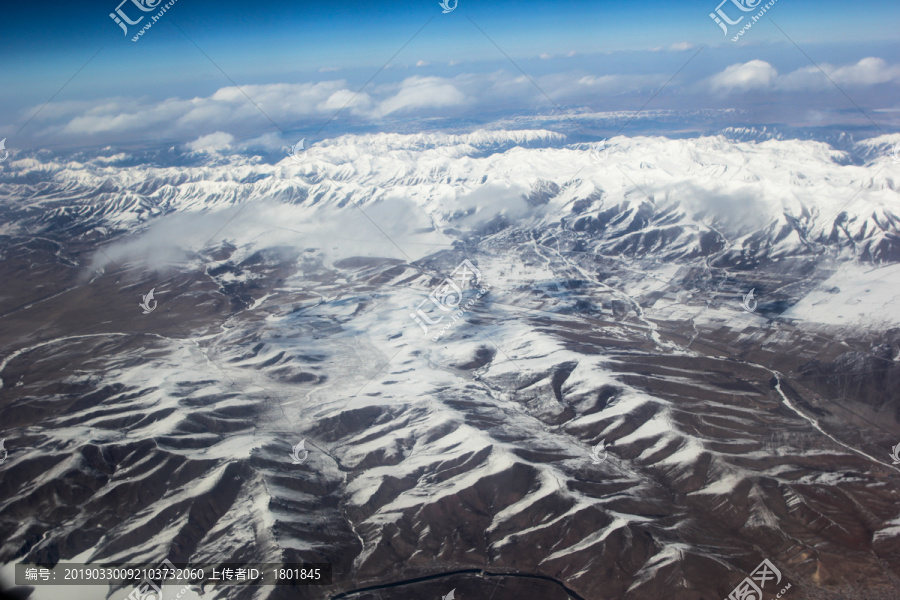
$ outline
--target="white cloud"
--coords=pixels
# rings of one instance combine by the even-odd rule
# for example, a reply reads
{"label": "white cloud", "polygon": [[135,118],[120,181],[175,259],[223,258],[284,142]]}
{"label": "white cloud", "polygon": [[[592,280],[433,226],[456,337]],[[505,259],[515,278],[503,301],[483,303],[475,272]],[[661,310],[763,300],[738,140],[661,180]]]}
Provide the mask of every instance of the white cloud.
{"label": "white cloud", "polygon": [[821,64],[821,71],[815,66],[803,67],[785,75],[779,75],[776,69],[766,61],[756,60],[732,65],[708,80],[709,87],[714,91],[727,93],[756,90],[793,91],[818,91],[832,86],[831,81],[840,86],[869,86],[892,82],[900,83],[900,65],[890,65],[880,58],[874,57],[866,57],[854,64],[839,67],[827,64]]}
{"label": "white cloud", "polygon": [[363,93],[359,93],[346,89],[341,89],[335,91],[324,100],[316,105],[316,111],[325,113],[330,112],[335,112],[345,107],[352,110],[358,114],[362,112],[372,104],[370,97]]}
{"label": "white cloud", "polygon": [[[201,135],[231,127],[259,129],[260,125],[271,126],[268,119],[278,122],[288,122],[311,116],[328,116],[349,100],[355,92],[348,90],[344,81],[328,81],[319,83],[250,85],[239,88],[232,86],[219,89],[209,97],[197,97],[189,100],[173,98],[154,103],[146,99],[113,99],[87,110],[72,110],[81,114],[56,115],[71,119],[61,127],[63,133],[80,136],[114,132],[124,134],[131,132],[143,132],[162,136],[176,134],[184,136]],[[355,97],[348,109],[355,114],[362,114],[370,103],[370,98],[364,92]]]}
{"label": "white cloud", "polygon": [[772,65],[765,61],[756,59],[745,63],[740,63],[730,66],[710,79],[710,86],[713,91],[725,93],[771,87],[778,75],[777,71]]}
{"label": "white cloud", "polygon": [[[577,80],[577,87],[589,90],[593,93],[620,94],[637,91],[662,84],[666,78],[662,75],[632,75],[611,74],[599,76],[584,76]],[[561,82],[557,85],[557,90],[566,90],[565,84]]]}
{"label": "white cloud", "polygon": [[[234,137],[228,143],[233,149],[246,147],[247,140],[280,131],[324,124],[337,113],[363,121],[398,114],[433,117],[458,116],[464,110],[476,115],[502,109],[527,111],[547,100],[529,79],[507,66],[488,72],[472,73],[459,68],[452,77],[429,76],[423,60],[419,62],[422,74],[404,79],[409,72],[386,77],[358,92],[361,82],[332,79],[316,82],[233,86],[223,87],[208,96],[156,98],[115,96],[91,101],[53,101],[38,113],[39,105],[23,109],[17,120],[23,123],[37,113],[27,131],[32,146],[134,143],[220,143],[225,133]],[[586,69],[579,58],[570,60],[571,68],[533,76],[536,84],[552,96],[554,102],[592,106],[616,95],[653,93],[671,78],[671,72],[648,73],[623,64],[620,74]],[[803,67],[782,76],[773,65],[760,59],[731,65],[707,79],[686,83],[680,78],[672,82],[668,89],[691,93],[704,98],[712,92],[723,95],[754,91],[816,93],[833,86],[816,67]],[[823,70],[840,86],[849,88],[900,83],[900,67],[873,56],[846,65],[822,65]],[[680,43],[667,47],[671,51],[687,49],[690,44]],[[750,93],[741,102],[754,102]],[[220,133],[219,139],[205,137]],[[449,107],[460,107],[450,113]]]}
{"label": "white cloud", "polygon": [[219,131],[211,134],[200,137],[196,140],[187,144],[188,148],[193,151],[215,151],[229,148],[234,141],[234,136],[224,132]]}
{"label": "white cloud", "polygon": [[677,52],[691,50],[696,46],[692,43],[688,42],[678,42],[680,43],[675,43],[670,46],[669,50],[673,52]]}
{"label": "white cloud", "polygon": [[856,64],[837,68],[827,65],[821,67],[836,84],[857,85],[872,85],[895,81],[900,81],[900,65],[889,66],[882,58],[868,57],[861,60]]}
{"label": "white cloud", "polygon": [[419,60],[418,62],[417,60],[416,66],[419,67],[429,66],[431,64],[423,60]]}
{"label": "white cloud", "polygon": [[[246,150],[262,150],[285,149],[285,141],[279,132],[267,132],[265,134],[241,141],[235,144],[234,147]],[[296,140],[289,140],[290,143],[295,143]]]}
{"label": "white cloud", "polygon": [[465,100],[465,95],[446,79],[437,77],[410,77],[403,81],[398,92],[393,96],[381,102],[375,113],[378,116],[384,116],[399,111],[427,107],[431,108],[453,106],[462,104]]}
{"label": "white cloud", "polygon": [[[855,87],[876,85],[892,82],[900,82],[900,65],[890,65],[881,58],[873,57],[866,57],[854,64],[842,66],[836,66],[825,63],[821,64],[821,71],[814,66],[802,68],[779,78],[776,88],[787,91],[812,91],[832,87],[832,81],[839,86]],[[823,76],[822,71],[829,77]]]}

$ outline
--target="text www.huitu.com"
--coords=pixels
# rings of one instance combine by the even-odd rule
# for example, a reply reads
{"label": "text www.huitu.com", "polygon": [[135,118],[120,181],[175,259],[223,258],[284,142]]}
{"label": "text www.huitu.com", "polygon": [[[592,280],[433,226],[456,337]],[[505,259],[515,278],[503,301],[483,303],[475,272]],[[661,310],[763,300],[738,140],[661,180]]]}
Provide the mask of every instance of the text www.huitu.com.
{"label": "text www.huitu.com", "polygon": [[159,20],[159,19],[170,7],[174,5],[177,0],[171,0],[166,4],[165,4],[157,14],[150,17],[151,20],[130,40],[133,42],[137,42],[144,33],[152,27],[155,22]]}

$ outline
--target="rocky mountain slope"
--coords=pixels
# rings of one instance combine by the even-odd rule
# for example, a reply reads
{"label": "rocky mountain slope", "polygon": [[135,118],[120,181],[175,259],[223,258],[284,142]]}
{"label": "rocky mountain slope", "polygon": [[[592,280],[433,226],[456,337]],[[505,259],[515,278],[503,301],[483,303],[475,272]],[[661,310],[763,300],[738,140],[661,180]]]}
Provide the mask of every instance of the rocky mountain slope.
{"label": "rocky mountain slope", "polygon": [[[860,142],[840,151],[822,141],[730,141],[726,135],[691,139],[614,138],[602,149],[571,143],[548,131],[348,137],[316,143],[301,156],[273,164],[237,155],[145,164],[123,154],[72,159],[16,157],[0,175],[4,290],[0,294],[0,430],[10,454],[0,469],[0,563],[39,561],[330,562],[335,572],[332,586],[206,589],[204,598],[441,598],[454,588],[457,598],[724,598],[766,557],[781,571],[791,598],[897,598],[899,469],[889,451],[900,439],[897,392],[900,311],[893,302],[900,205],[894,183],[900,164],[868,150],[893,139]],[[67,590],[68,598],[126,597],[128,590]],[[466,260],[478,271],[457,281],[457,297],[444,282]],[[302,465],[292,464],[290,448],[303,438],[310,453]],[[152,287],[159,307],[145,315],[138,304]],[[426,332],[411,315],[428,316]],[[447,305],[466,309],[455,321]],[[441,288],[440,307],[427,297]]]}

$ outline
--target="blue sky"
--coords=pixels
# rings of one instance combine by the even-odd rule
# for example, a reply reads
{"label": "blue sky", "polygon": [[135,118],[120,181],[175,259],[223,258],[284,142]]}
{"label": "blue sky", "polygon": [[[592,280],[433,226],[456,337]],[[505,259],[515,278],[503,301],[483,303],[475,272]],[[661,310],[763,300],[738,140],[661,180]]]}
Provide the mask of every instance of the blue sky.
{"label": "blue sky", "polygon": [[[436,0],[389,2],[249,2],[179,0],[135,43],[130,39],[157,11],[142,13],[128,0],[121,9],[133,19],[147,15],[126,37],[109,16],[120,0],[81,3],[19,3],[5,8],[0,30],[0,135],[22,148],[186,141],[219,132],[240,140],[322,125],[396,53],[401,51],[342,114],[334,126],[407,117],[483,118],[486,114],[553,110],[553,104],[597,110],[637,110],[677,72],[681,71],[649,108],[734,107],[758,113],[762,122],[775,122],[781,112],[787,124],[811,119],[797,114],[798,105],[837,115],[854,106],[844,95],[885,117],[877,124],[893,132],[900,80],[899,4],[880,1],[855,4],[834,1],[780,0],[735,44],[708,16],[718,4],[717,0],[555,3],[459,0],[456,10],[444,15]],[[245,91],[278,126],[240,106]],[[840,85],[840,92],[812,67],[811,58]],[[741,13],[729,0],[722,9],[733,18],[757,12]],[[19,134],[19,129],[55,94],[55,98]],[[232,80],[244,90],[237,99],[230,96]],[[522,80],[521,67],[539,86]]]}

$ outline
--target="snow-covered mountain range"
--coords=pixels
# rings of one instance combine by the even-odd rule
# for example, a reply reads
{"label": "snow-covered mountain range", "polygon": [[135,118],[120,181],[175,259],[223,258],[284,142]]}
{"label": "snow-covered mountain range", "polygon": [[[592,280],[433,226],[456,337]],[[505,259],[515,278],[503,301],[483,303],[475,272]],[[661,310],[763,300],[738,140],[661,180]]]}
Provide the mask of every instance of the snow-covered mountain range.
{"label": "snow-covered mountain range", "polygon": [[[593,152],[589,144],[567,144],[560,133],[529,131],[481,131],[464,135],[443,134],[346,136],[313,144],[297,157],[270,164],[256,157],[211,155],[201,166],[180,167],[133,163],[134,157],[120,153],[81,161],[27,158],[10,161],[0,178],[6,232],[39,231],[62,235],[70,228],[80,234],[134,231],[163,215],[205,212],[264,201],[320,210],[344,209],[349,203],[364,209],[394,200],[408,203],[417,209],[407,235],[436,243],[453,243],[453,232],[505,221],[584,232],[605,251],[667,259],[695,257],[725,250],[730,257],[759,261],[835,248],[869,262],[896,261],[896,177],[898,160],[890,154],[900,135],[854,143],[851,151],[837,150],[825,143],[795,140],[733,141],[748,131],[728,131],[729,135],[684,139],[617,137],[602,143],[603,151]],[[430,236],[415,230],[424,220],[435,229]]]}
{"label": "snow-covered mountain range", "polygon": [[[276,163],[241,154],[157,155],[153,163],[120,152],[74,157],[14,156],[0,172],[0,241],[5,289],[0,292],[0,432],[11,452],[0,472],[0,575],[15,561],[184,561],[331,562],[335,573],[332,587],[205,589],[214,598],[437,598],[454,588],[459,598],[724,598],[765,557],[779,568],[797,598],[896,598],[900,520],[898,474],[888,452],[900,435],[900,312],[894,300],[900,253],[900,164],[891,153],[900,135],[834,145],[743,131],[699,138],[616,137],[597,145],[570,142],[558,133],[531,130],[446,134],[345,136],[316,142]],[[459,289],[464,314],[423,331],[411,314],[464,260],[477,267],[480,289]],[[301,466],[291,464],[290,448],[303,439],[311,454]],[[137,303],[152,287],[160,309],[143,315]],[[87,592],[125,598],[128,590]]]}

